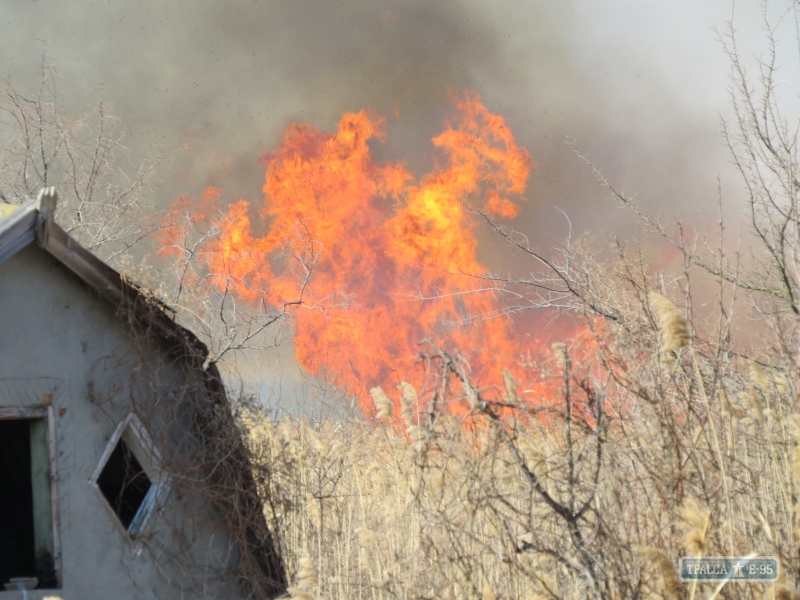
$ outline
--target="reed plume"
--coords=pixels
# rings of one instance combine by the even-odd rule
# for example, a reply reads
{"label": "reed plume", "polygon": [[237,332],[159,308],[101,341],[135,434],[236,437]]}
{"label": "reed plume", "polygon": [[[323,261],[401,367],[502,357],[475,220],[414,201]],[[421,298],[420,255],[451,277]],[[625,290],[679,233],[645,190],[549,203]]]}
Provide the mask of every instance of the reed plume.
{"label": "reed plume", "polygon": [[659,352],[664,353],[688,346],[691,340],[687,324],[675,305],[669,299],[651,290],[648,295],[650,305],[657,319],[661,343]]}
{"label": "reed plume", "polygon": [[318,582],[313,561],[309,555],[305,554],[300,560],[295,578],[296,586],[301,589],[311,591],[316,587]]}
{"label": "reed plume", "polygon": [[369,546],[375,544],[375,539],[373,533],[368,529],[364,527],[359,527],[355,532],[358,538],[360,543],[365,546]]}
{"label": "reed plume", "polygon": [[505,396],[504,398],[507,404],[514,405],[517,403],[517,385],[512,374],[508,368],[502,368],[502,374],[505,390]]}
{"label": "reed plume", "polygon": [[419,399],[416,391],[412,385],[406,382],[402,382],[397,386],[402,392],[400,401],[401,403],[401,415],[406,423],[409,427],[415,424],[415,418],[414,407]]}
{"label": "reed plume", "polygon": [[680,510],[680,516],[681,522],[679,526],[683,533],[683,540],[688,553],[693,555],[700,556],[704,555],[706,551],[708,542],[707,535],[707,530],[710,517],[710,511],[703,509],[697,501],[692,498],[688,498],[684,502]]}
{"label": "reed plume", "polygon": [[376,415],[378,419],[385,420],[391,419],[393,412],[393,406],[391,401],[379,386],[370,390],[370,394],[373,400],[376,410]]}
{"label": "reed plume", "polygon": [[680,598],[682,590],[681,582],[672,562],[662,550],[655,548],[645,547],[647,548],[639,548],[638,553],[644,561],[654,565],[658,571],[661,590],[666,597],[671,598]]}

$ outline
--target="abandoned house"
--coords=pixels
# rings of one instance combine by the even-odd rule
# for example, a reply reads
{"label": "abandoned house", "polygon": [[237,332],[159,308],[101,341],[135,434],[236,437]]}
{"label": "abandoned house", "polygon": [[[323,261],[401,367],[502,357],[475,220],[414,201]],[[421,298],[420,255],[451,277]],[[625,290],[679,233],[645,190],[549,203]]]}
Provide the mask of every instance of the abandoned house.
{"label": "abandoned house", "polygon": [[287,584],[283,565],[263,516],[263,507],[239,431],[215,365],[207,363],[207,349],[194,334],[175,323],[168,308],[79,245],[53,219],[57,198],[52,187],[25,205],[0,204],[0,600],[37,599],[53,596],[66,600],[180,598],[272,598],[281,594]]}

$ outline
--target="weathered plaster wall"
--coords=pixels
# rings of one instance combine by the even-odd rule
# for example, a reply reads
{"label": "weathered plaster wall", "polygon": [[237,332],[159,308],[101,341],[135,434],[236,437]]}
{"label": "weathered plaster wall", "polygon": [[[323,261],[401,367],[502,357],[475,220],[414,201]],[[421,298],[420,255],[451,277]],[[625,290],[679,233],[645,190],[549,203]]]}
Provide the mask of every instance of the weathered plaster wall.
{"label": "weathered plaster wall", "polygon": [[[69,600],[86,600],[106,598],[146,599],[154,598],[237,597],[232,579],[197,581],[192,568],[174,568],[170,554],[185,554],[184,549],[174,545],[174,532],[166,523],[174,498],[169,498],[160,518],[153,521],[150,541],[137,547],[126,540],[88,481],[119,422],[129,413],[138,391],[127,384],[141,372],[132,373],[133,366],[142,356],[142,348],[133,342],[112,308],[50,256],[32,244],[0,265],[0,406],[41,405],[51,394],[55,422],[63,589],[56,591],[34,591],[26,596],[32,600],[52,594]],[[219,532],[182,531],[198,553],[197,566],[217,555],[231,560],[229,541]],[[153,372],[158,372],[162,390],[186,380],[168,356],[155,344],[148,344],[144,361]],[[21,592],[0,592],[0,600],[15,600],[24,596]],[[192,589],[198,582],[209,587]],[[166,393],[160,400],[169,401]]]}

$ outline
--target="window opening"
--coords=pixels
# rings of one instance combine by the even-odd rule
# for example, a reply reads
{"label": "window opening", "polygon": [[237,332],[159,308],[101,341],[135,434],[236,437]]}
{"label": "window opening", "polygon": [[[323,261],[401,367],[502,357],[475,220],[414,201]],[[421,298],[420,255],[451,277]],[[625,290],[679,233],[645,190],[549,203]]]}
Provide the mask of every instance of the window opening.
{"label": "window opening", "polygon": [[53,528],[50,483],[50,470],[46,418],[30,419],[0,419],[0,517],[0,589],[13,578],[34,577],[38,579],[38,589],[44,589],[58,587],[54,557]]}
{"label": "window opening", "polygon": [[108,459],[97,480],[97,484],[106,499],[125,528],[128,531],[153,484],[138,460],[128,447],[124,440],[120,438]]}
{"label": "window opening", "polygon": [[[139,420],[131,412],[118,426],[109,441],[105,451],[90,481],[92,485],[123,532],[133,540],[144,530],[150,518],[166,498],[170,488],[164,472],[160,468],[160,456]],[[137,546],[137,553],[142,549]]]}

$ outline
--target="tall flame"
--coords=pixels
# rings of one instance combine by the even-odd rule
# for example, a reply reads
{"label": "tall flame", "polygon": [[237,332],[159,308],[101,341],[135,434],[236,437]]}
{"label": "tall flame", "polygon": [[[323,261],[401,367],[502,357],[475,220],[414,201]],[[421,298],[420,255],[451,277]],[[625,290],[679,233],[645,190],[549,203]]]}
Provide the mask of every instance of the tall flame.
{"label": "tall flame", "polygon": [[[293,312],[295,353],[299,364],[312,373],[331,373],[354,393],[367,414],[373,411],[367,390],[376,385],[391,386],[423,375],[413,367],[421,340],[428,338],[448,349],[457,349],[468,357],[474,378],[485,383],[500,380],[502,369],[530,349],[530,337],[520,338],[509,319],[487,319],[500,309],[493,295],[479,292],[488,269],[477,260],[474,208],[500,219],[514,217],[531,169],[535,167],[527,152],[518,146],[504,118],[489,112],[475,92],[455,100],[455,114],[445,122],[444,131],[432,140],[439,157],[432,171],[417,181],[401,164],[378,165],[372,160],[369,141],[385,139],[385,121],[368,111],[344,114],[335,133],[325,133],[303,123],[289,126],[277,151],[264,159],[267,166],[263,202],[257,212],[245,199],[230,204],[219,223],[221,237],[204,245],[207,266],[217,286],[226,286],[245,300],[281,306],[302,296],[304,301]],[[199,206],[207,207],[219,201],[221,189],[213,187],[205,191]],[[173,212],[184,212],[189,207],[185,198],[172,207]],[[280,260],[288,253],[294,260]]]}

